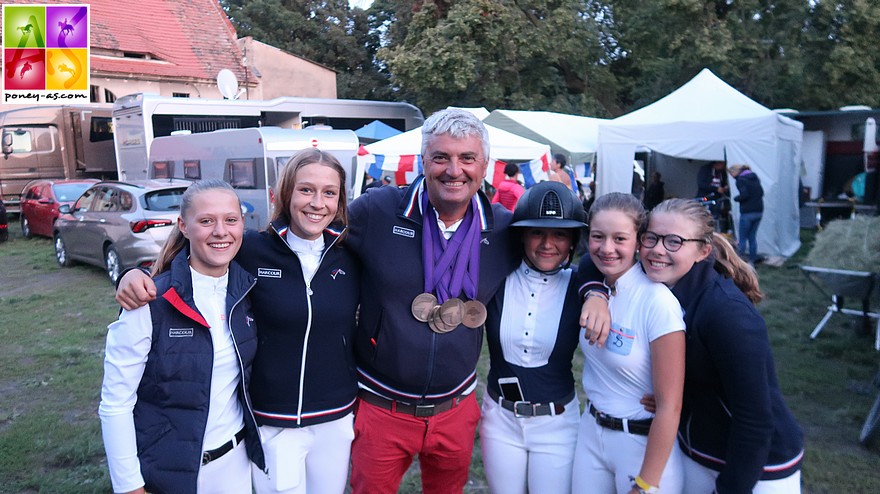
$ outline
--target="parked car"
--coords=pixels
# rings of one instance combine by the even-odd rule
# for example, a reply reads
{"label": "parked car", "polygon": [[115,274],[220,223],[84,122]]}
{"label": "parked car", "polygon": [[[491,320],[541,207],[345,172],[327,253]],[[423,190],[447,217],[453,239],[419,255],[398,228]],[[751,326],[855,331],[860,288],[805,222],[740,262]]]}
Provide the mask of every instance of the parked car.
{"label": "parked car", "polygon": [[52,237],[55,220],[60,216],[59,207],[63,205],[69,206],[91,186],[99,181],[95,179],[80,179],[76,180],[52,179],[40,179],[28,183],[23,189],[20,214],[20,223],[23,236],[27,238],[37,235]]}
{"label": "parked car", "polygon": [[53,231],[56,260],[62,266],[68,266],[75,260],[105,268],[110,279],[114,284],[123,270],[134,266],[149,267],[155,262],[163,245],[178,217],[182,195],[191,181],[171,179],[122,182],[112,181],[99,182],[91,187],[77,199],[73,206],[62,206]]}

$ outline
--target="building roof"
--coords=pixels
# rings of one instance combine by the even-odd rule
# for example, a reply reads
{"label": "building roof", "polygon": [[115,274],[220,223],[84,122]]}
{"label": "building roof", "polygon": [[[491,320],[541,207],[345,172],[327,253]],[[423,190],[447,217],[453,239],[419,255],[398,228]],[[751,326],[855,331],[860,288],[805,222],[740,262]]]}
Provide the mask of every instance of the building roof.
{"label": "building roof", "polygon": [[[236,32],[217,0],[93,0],[82,2],[90,4],[90,17],[91,73],[96,74],[156,77],[186,80],[214,80],[221,69],[229,69],[240,79],[244,78],[244,70],[241,64],[241,53],[236,42]],[[4,4],[30,4],[33,0],[4,0]],[[70,3],[64,0],[42,0],[41,3]]]}

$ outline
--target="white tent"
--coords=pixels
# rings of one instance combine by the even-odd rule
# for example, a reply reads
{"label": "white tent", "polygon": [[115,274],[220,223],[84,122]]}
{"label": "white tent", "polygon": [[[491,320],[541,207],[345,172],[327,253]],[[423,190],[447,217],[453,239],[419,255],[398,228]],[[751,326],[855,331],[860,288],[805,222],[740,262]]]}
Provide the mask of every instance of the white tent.
{"label": "white tent", "polygon": [[[544,159],[545,167],[551,150],[548,145],[533,141],[494,127],[490,125],[485,125],[489,135],[490,149],[489,155],[490,163],[486,178],[491,183],[494,173],[494,164],[496,160],[507,161],[531,161]],[[413,162],[413,156],[421,155],[422,133],[423,128],[419,127],[393,137],[364,146],[367,151],[375,157],[371,161],[368,156],[367,161],[378,162],[381,155],[381,170],[398,171],[401,163],[409,164]],[[413,169],[407,183],[416,175],[418,170]]]}
{"label": "white tent", "polygon": [[[789,257],[800,247],[799,232],[798,187],[803,129],[801,123],[778,114],[750,99],[717,77],[706,68],[689,82],[655,103],[599,126],[597,189],[599,195],[614,191],[630,192],[632,180],[632,160],[637,147],[644,147],[678,161],[679,169],[689,167],[693,169],[689,185],[690,195],[679,194],[680,197],[694,197],[696,189],[696,169],[702,162],[726,159],[728,164],[748,164],[760,179],[764,190],[765,211],[758,233],[759,252],[767,255]],[[736,196],[735,184],[731,178],[731,195]],[[738,221],[738,206],[734,202],[733,214]],[[668,192],[671,178],[664,174]]]}
{"label": "white tent", "polygon": [[543,111],[495,110],[484,119],[485,123],[535,141],[547,144],[551,147],[551,152],[566,155],[572,164],[591,162],[597,149],[598,143],[598,128],[600,123],[608,121],[603,119]]}

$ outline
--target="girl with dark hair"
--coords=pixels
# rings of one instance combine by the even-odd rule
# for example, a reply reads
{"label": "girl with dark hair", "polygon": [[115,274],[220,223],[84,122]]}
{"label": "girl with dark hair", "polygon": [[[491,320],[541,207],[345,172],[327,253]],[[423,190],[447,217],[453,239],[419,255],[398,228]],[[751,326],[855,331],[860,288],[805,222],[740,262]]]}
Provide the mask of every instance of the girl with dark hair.
{"label": "girl with dark hair", "polygon": [[523,253],[520,266],[508,276],[489,304],[486,332],[491,363],[479,430],[483,461],[491,493],[518,494],[548,492],[563,494],[571,491],[571,476],[580,412],[572,371],[572,359],[578,343],[580,303],[576,271],[569,267],[586,218],[580,200],[563,183],[546,181],[536,184],[523,195],[516,207],[511,227],[520,239]]}
{"label": "girl with dark hair", "polygon": [[148,305],[121,313],[119,320],[109,326],[106,345],[105,370],[99,412],[114,492],[247,492],[251,492],[250,458],[260,469],[265,466],[257,427],[246,391],[257,344],[253,313],[248,297],[256,281],[232,260],[241,246],[244,224],[239,200],[229,184],[215,179],[192,184],[183,195],[179,219],[163,248],[155,270],[155,286],[161,296]]}
{"label": "girl with dark hair", "polygon": [[[682,488],[681,455],[675,444],[680,412],[684,373],[685,327],[679,305],[668,288],[647,278],[637,260],[638,236],[645,224],[646,213],[640,201],[630,194],[611,193],[598,197],[590,210],[589,233],[589,257],[604,277],[604,283],[610,287],[611,333],[603,348],[581,344],[584,355],[583,384],[588,400],[580,425],[574,463],[573,492],[618,493],[639,494],[643,492],[679,493]],[[648,393],[656,395],[656,414],[642,409],[641,398]]]}
{"label": "girl with dark hair", "polygon": [[713,218],[706,208],[694,201],[671,199],[661,203],[652,211],[646,231],[641,236],[642,263],[649,279],[669,285],[684,310],[687,330],[685,383],[678,443],[684,453],[685,492],[699,494],[710,492],[726,493],[799,493],[803,441],[801,429],[786,405],[779,387],[765,322],[754,306],[763,297],[754,269],[741,259],[727,240],[715,231]]}
{"label": "girl with dark hair", "polygon": [[[266,469],[254,468],[254,488],[257,493],[296,493],[341,494],[345,489],[353,430],[353,410],[358,390],[352,348],[360,288],[360,265],[342,243],[346,233],[347,213],[344,169],[335,157],[318,149],[307,149],[292,157],[280,175],[275,198],[273,219],[265,232],[246,231],[238,262],[257,277],[258,282],[251,294],[255,319],[260,322],[259,347],[254,361],[250,392],[266,455]],[[141,304],[151,291],[147,280],[128,273],[120,283],[117,299],[125,306]]]}

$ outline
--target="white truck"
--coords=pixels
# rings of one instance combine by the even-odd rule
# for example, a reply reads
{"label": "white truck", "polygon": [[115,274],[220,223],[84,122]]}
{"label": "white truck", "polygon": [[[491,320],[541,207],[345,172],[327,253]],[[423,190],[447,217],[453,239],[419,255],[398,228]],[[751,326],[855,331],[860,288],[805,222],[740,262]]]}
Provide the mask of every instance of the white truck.
{"label": "white truck", "polygon": [[118,98],[113,107],[115,150],[120,180],[146,179],[148,174],[147,160],[153,139],[182,131],[188,131],[194,134],[218,130],[274,126],[289,129],[300,129],[314,127],[355,130],[377,119],[401,131],[407,131],[422,125],[424,119],[420,109],[407,103],[360,100],[285,97],[268,100],[227,100],[168,97],[150,93],[137,93]]}
{"label": "white truck", "polygon": [[357,169],[358,138],[352,130],[331,130],[311,129],[297,130],[274,127],[257,127],[255,128],[220,130],[205,133],[174,135],[154,139],[150,148],[147,178],[221,179],[230,183],[240,198],[245,215],[245,227],[260,230],[265,229],[271,217],[276,182],[288,160],[300,150],[315,147],[334,155],[346,169],[346,192],[348,201],[357,196],[361,186],[363,171]]}

